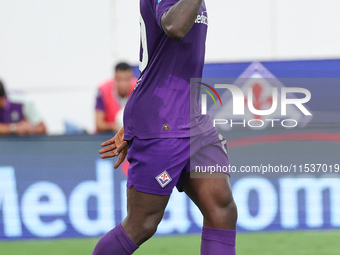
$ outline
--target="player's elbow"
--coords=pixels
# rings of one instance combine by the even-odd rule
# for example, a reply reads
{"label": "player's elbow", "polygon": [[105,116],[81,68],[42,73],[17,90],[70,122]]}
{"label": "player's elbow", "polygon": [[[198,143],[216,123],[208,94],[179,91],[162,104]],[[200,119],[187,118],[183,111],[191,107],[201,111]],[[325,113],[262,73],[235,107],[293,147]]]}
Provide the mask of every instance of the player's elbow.
{"label": "player's elbow", "polygon": [[172,39],[176,41],[181,41],[184,37],[186,34],[186,32],[180,27],[176,26],[172,24],[168,24],[164,23],[166,24],[162,24],[163,29],[166,34]]}
{"label": "player's elbow", "polygon": [[179,20],[178,16],[174,16],[173,12],[166,11],[163,15],[161,19],[161,26],[166,34],[168,36],[172,39],[176,41],[180,41],[182,40],[189,30],[186,26],[184,21]]}
{"label": "player's elbow", "polygon": [[165,32],[170,38],[176,41],[180,41],[184,38],[185,34],[184,32],[179,29],[169,28],[170,29],[166,29]]}

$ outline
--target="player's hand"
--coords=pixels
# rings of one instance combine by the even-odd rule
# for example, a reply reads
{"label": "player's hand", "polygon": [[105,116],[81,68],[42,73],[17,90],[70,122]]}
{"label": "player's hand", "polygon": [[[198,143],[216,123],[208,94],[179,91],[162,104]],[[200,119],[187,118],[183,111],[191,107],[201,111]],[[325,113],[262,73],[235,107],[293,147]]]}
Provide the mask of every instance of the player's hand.
{"label": "player's hand", "polygon": [[117,169],[125,159],[127,154],[128,146],[127,142],[125,141],[124,140],[124,127],[122,127],[114,137],[102,143],[101,146],[105,148],[99,150],[99,153],[102,154],[101,157],[103,159],[108,158],[115,157],[119,155],[119,157],[115,165],[114,166],[115,169]]}
{"label": "player's hand", "polygon": [[21,121],[17,123],[16,124],[16,129],[15,133],[21,136],[24,135],[29,134],[31,129],[31,124],[27,121]]}

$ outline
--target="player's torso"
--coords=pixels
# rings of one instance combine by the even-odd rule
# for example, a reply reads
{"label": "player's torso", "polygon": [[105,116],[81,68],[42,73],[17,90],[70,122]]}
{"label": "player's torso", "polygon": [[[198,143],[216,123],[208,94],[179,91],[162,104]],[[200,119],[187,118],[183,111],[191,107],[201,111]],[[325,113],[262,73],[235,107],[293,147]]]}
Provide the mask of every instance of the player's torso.
{"label": "player's torso", "polygon": [[176,137],[180,137],[189,136],[190,124],[190,114],[189,110],[190,98],[190,78],[194,78],[201,77],[204,63],[206,32],[207,34],[208,21],[205,3],[203,2],[194,25],[184,38],[180,41],[174,41],[165,34],[156,18],[158,9],[158,4],[164,4],[168,1],[173,3],[179,1],[171,0],[140,0],[140,28],[141,34],[140,67],[141,75],[135,89],[126,105],[124,121],[125,128],[128,136],[135,135],[141,138]]}
{"label": "player's torso", "polygon": [[0,122],[5,123],[16,123],[21,121],[24,120],[23,107],[23,105],[18,103],[16,103],[8,102],[8,103],[4,109],[0,109]]}

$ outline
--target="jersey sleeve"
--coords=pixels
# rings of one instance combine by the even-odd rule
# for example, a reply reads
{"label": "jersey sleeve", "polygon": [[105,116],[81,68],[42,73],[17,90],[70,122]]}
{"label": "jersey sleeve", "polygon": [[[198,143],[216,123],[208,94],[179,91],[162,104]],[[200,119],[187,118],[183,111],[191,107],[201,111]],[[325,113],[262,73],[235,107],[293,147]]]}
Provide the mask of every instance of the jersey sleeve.
{"label": "jersey sleeve", "polygon": [[95,109],[99,111],[105,111],[104,101],[102,95],[102,94],[100,90],[98,90],[96,98],[96,102]]}
{"label": "jersey sleeve", "polygon": [[180,1],[178,0],[153,0],[155,3],[155,16],[157,24],[162,28],[161,23],[161,18],[165,12],[169,10],[172,6],[178,2]]}

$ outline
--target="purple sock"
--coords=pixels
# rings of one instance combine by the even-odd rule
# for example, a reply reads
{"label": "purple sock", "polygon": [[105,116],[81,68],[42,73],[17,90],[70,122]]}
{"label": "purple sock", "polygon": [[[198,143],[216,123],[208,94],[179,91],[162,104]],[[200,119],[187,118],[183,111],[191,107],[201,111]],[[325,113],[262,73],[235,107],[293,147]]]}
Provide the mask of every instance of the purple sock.
{"label": "purple sock", "polygon": [[121,224],[119,224],[113,229],[109,232],[104,235],[97,243],[93,252],[92,255],[131,255],[139,246],[133,242],[123,229]]}
{"label": "purple sock", "polygon": [[201,255],[235,255],[236,253],[235,244],[236,234],[236,230],[220,229],[205,227],[203,227],[202,236],[201,251]]}

